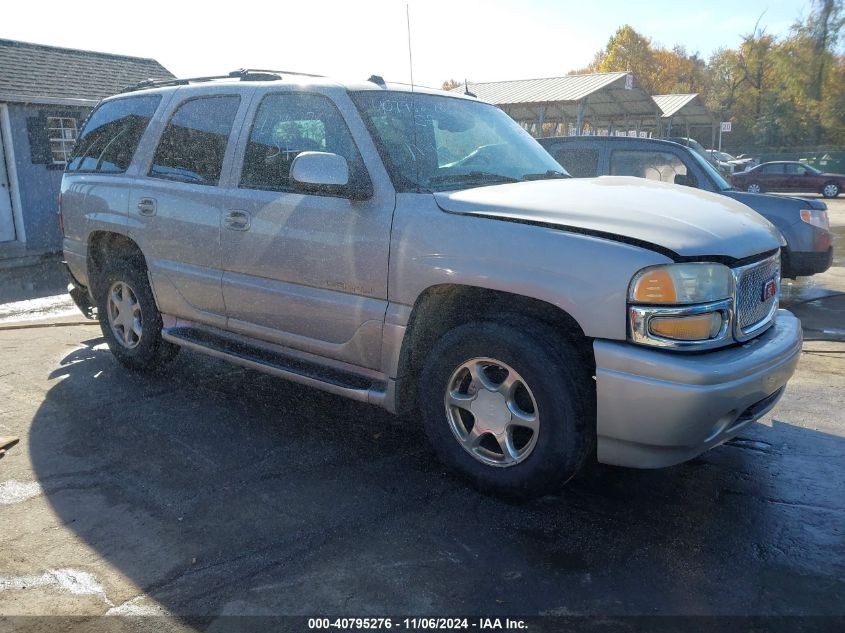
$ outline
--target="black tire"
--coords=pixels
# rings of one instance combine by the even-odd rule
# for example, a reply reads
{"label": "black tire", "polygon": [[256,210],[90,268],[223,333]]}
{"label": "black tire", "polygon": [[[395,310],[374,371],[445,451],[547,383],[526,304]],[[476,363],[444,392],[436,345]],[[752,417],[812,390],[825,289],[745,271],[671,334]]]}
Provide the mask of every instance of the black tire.
{"label": "black tire", "polygon": [[[114,260],[107,263],[97,276],[96,280],[98,317],[102,331],[110,350],[120,363],[133,370],[148,372],[160,369],[174,358],[180,348],[163,340],[161,335],[162,320],[154,299],[143,264],[130,260]],[[121,341],[110,324],[108,300],[114,285],[122,283],[129,287],[140,308],[140,323],[141,333],[134,347],[129,347]]]}
{"label": "black tire", "polygon": [[836,198],[840,194],[841,188],[839,184],[835,182],[829,182],[824,184],[820,192],[824,197],[829,199]]}
{"label": "black tire", "polygon": [[[594,455],[595,439],[595,388],[586,364],[575,347],[551,328],[536,322],[524,320],[520,322],[478,321],[459,326],[448,332],[434,345],[422,369],[418,391],[419,405],[427,435],[441,460],[481,490],[518,500],[525,500],[556,492],[577,473],[588,458]],[[451,429],[444,397],[454,371],[468,360],[481,357],[492,358],[505,362],[521,376],[536,400],[539,424],[534,447],[522,461],[506,467],[487,465],[464,448]]]}

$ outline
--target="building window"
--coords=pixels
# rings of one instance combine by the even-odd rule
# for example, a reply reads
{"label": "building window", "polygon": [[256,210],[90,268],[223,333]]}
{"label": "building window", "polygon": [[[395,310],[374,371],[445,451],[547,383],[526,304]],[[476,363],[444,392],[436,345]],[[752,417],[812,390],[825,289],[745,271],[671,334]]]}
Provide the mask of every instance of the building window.
{"label": "building window", "polygon": [[66,165],[70,157],[72,150],[77,138],[77,123],[75,118],[69,117],[47,117],[47,126],[51,155],[53,164],[58,165]]}

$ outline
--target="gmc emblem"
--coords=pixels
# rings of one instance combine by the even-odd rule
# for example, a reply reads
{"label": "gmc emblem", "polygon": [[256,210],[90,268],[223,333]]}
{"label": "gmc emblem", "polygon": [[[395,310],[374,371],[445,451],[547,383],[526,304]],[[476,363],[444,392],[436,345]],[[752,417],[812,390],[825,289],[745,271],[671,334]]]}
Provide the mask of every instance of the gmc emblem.
{"label": "gmc emblem", "polygon": [[776,295],[778,290],[777,278],[772,278],[765,283],[763,287],[762,294],[762,301],[764,302],[768,300]]}

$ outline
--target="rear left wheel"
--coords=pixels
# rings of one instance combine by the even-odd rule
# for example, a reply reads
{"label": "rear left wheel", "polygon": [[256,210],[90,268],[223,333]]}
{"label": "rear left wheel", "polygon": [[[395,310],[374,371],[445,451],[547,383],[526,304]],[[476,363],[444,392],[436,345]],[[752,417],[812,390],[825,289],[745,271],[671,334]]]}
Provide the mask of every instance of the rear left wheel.
{"label": "rear left wheel", "polygon": [[180,348],[165,341],[161,337],[162,322],[143,267],[132,261],[117,260],[109,262],[99,274],[96,286],[99,290],[97,306],[101,328],[113,355],[124,365],[134,370],[151,371],[159,368],[171,360]]}

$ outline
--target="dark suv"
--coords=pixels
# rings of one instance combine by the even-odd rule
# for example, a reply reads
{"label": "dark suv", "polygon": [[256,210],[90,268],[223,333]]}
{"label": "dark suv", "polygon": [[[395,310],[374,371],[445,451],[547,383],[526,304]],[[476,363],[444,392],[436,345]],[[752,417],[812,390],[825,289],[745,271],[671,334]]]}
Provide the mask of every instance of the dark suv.
{"label": "dark suv", "polygon": [[581,136],[541,138],[537,139],[573,177],[593,177],[607,175],[632,176],[693,187],[728,196],[748,206],[763,216],[778,228],[783,237],[782,252],[782,276],[792,278],[824,272],[832,264],[832,237],[825,203],[819,200],[754,193],[734,190],[706,159],[690,148],[671,141],[628,137]]}

